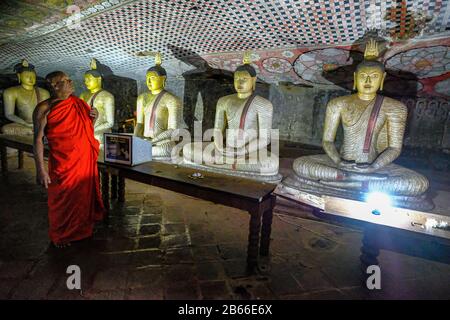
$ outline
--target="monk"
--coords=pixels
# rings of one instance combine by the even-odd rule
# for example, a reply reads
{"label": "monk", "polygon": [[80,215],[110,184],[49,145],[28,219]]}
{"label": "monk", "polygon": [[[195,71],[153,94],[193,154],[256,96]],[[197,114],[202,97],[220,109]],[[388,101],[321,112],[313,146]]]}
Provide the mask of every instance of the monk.
{"label": "monk", "polygon": [[[50,98],[38,104],[33,114],[34,132],[34,150],[37,173],[37,182],[45,187],[48,191],[49,236],[53,244],[57,247],[69,246],[71,242],[84,239],[92,236],[94,224],[103,218],[105,211],[100,193],[97,161],[99,150],[99,144],[94,135],[94,124],[98,116],[98,111],[89,107],[84,101],[74,96],[74,86],[71,79],[64,73],[60,71],[49,73],[46,78],[53,91]],[[44,148],[43,139],[45,135],[47,139],[49,148],[48,172],[44,164]]]}

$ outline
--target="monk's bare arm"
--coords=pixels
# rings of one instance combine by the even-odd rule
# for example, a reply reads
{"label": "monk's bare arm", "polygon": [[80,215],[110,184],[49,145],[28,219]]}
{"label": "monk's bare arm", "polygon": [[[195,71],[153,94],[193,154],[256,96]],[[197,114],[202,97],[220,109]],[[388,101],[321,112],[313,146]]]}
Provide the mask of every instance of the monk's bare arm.
{"label": "monk's bare arm", "polygon": [[335,145],[335,141],[337,130],[339,126],[341,114],[340,113],[340,108],[335,101],[332,100],[328,103],[326,111],[324,131],[322,144],[323,148],[327,155],[331,158],[334,163],[338,164],[342,161],[339,153]]}
{"label": "monk's bare arm", "polygon": [[37,178],[37,182],[43,185],[47,188],[51,182],[44,162],[44,145],[43,140],[44,134],[44,130],[47,123],[47,115],[50,110],[50,105],[47,99],[39,104],[35,109],[33,113],[34,140],[33,142],[34,150],[34,155],[36,168]]}
{"label": "monk's bare arm", "polygon": [[375,170],[382,168],[387,165],[393,162],[400,154],[402,149],[403,139],[406,124],[407,114],[407,107],[401,103],[398,103],[390,107],[386,112],[387,122],[388,138],[388,142],[389,146],[379,155],[372,165]]}

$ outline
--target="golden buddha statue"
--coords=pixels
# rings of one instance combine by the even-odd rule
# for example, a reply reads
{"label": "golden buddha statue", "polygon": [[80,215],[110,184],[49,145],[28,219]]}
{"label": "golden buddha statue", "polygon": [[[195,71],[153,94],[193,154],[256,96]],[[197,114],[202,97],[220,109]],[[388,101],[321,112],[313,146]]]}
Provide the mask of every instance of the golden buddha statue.
{"label": "golden buddha statue", "polygon": [[[399,101],[377,94],[378,90],[383,88],[385,73],[384,65],[375,60],[378,56],[378,44],[373,40],[369,40],[365,52],[365,60],[357,66],[354,76],[354,88],[358,92],[352,95],[335,98],[328,103],[326,111],[323,138],[323,148],[326,154],[300,157],[294,161],[293,168],[296,174],[284,180],[283,184],[294,188],[314,190],[318,193],[354,197],[363,199],[365,194],[372,191],[385,192],[397,199],[397,204],[401,206],[408,206],[408,202],[423,201],[416,196],[423,195],[429,185],[427,178],[411,170],[392,163],[401,154],[403,138],[407,117],[407,107]],[[344,134],[343,143],[339,153],[334,143],[337,131],[341,122]]]}
{"label": "golden buddha statue", "polygon": [[51,94],[46,90],[36,86],[36,74],[33,65],[29,64],[26,60],[24,60],[15,66],[15,71],[18,77],[19,85],[6,89],[3,94],[4,103],[5,117],[14,123],[7,124],[2,127],[2,133],[12,135],[33,135],[33,124],[32,115],[35,108],[38,103],[49,98]]}
{"label": "golden buddha statue", "polygon": [[251,66],[250,54],[248,51],[244,56],[244,64],[238,67],[234,73],[234,85],[237,93],[223,97],[218,100],[215,115],[215,122],[212,137],[214,142],[194,142],[183,146],[183,164],[204,170],[213,171],[230,175],[241,176],[264,181],[278,181],[282,178],[278,173],[279,163],[278,154],[267,150],[271,141],[273,109],[272,102],[254,93],[256,85],[256,70]]}
{"label": "golden buddha statue", "polygon": [[164,161],[171,159],[171,152],[176,143],[171,139],[173,131],[182,127],[182,104],[180,99],[165,89],[165,85],[167,74],[165,69],[161,65],[161,56],[158,52],[155,57],[155,65],[147,70],[146,79],[146,83],[149,91],[138,96],[137,103],[137,120],[134,135],[148,140],[152,142],[152,159]]}
{"label": "golden buddha statue", "polygon": [[98,117],[94,127],[94,132],[95,138],[100,142],[101,148],[103,145],[103,134],[111,131],[112,127],[114,126],[115,110],[115,103],[114,96],[109,92],[103,89],[102,88],[102,75],[97,69],[97,61],[92,58],[91,65],[91,69],[85,73],[84,80],[87,90],[80,95],[80,98],[93,108],[98,109]]}

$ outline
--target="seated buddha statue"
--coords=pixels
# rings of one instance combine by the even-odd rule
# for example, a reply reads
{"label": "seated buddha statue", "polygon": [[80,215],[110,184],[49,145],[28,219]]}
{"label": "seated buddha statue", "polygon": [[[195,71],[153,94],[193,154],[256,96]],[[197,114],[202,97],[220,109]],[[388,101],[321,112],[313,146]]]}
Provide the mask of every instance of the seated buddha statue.
{"label": "seated buddha statue", "polygon": [[87,71],[84,76],[84,82],[87,89],[79,97],[92,107],[98,110],[98,118],[94,126],[94,134],[96,139],[100,142],[100,146],[103,147],[103,134],[111,131],[111,130],[114,125],[115,111],[115,100],[113,95],[109,92],[103,89],[102,88],[102,75],[97,69],[97,61],[92,58],[91,65],[91,70]]}
{"label": "seated buddha statue", "polygon": [[[425,197],[418,197],[424,194],[429,185],[427,178],[420,174],[392,162],[401,154],[407,116],[407,107],[399,101],[377,94],[378,90],[383,88],[385,73],[384,65],[376,60],[378,56],[378,44],[373,40],[369,40],[365,52],[365,59],[357,67],[354,77],[354,87],[358,93],[347,96],[339,97],[329,101],[326,110],[323,138],[323,148],[326,154],[300,157],[293,162],[294,175],[284,179],[283,184],[289,187],[314,190],[318,193],[336,195],[346,197],[364,199],[365,193],[373,191],[383,192],[392,196],[396,204],[402,206],[408,206],[407,202],[422,201]],[[342,145],[339,153],[334,143],[338,127],[342,123],[344,136]]]}
{"label": "seated buddha statue", "polygon": [[277,153],[271,153],[268,149],[272,128],[273,107],[270,101],[254,93],[256,84],[256,70],[252,67],[249,52],[244,57],[244,64],[238,67],[234,73],[234,86],[237,93],[222,97],[218,101],[216,106],[214,127],[212,136],[213,141],[208,142],[202,141],[185,144],[183,148],[183,164],[205,170],[266,181],[279,181],[281,177],[278,173],[279,161]]}
{"label": "seated buddha statue", "polygon": [[1,131],[5,134],[25,136],[26,135],[33,135],[33,124],[32,115],[35,108],[38,103],[47,99],[51,96],[48,91],[42,88],[36,87],[36,75],[34,66],[24,60],[14,67],[20,85],[6,89],[3,94],[5,118],[13,122],[3,126]]}
{"label": "seated buddha statue", "polygon": [[182,127],[182,104],[180,99],[165,89],[167,73],[165,69],[161,66],[161,55],[158,53],[155,58],[155,65],[147,70],[146,79],[146,83],[149,90],[139,95],[137,101],[137,120],[134,135],[151,141],[152,145],[152,158],[155,160],[167,161],[171,159],[171,152],[176,143],[171,138],[173,131]]}

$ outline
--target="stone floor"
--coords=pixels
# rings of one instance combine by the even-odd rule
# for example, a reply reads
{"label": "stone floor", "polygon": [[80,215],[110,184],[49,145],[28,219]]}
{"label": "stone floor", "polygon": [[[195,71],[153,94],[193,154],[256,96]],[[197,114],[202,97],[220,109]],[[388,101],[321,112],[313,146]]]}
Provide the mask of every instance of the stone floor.
{"label": "stone floor", "polygon": [[[245,269],[248,222],[248,215],[242,211],[160,189],[128,181],[126,185],[126,203],[122,205],[113,202],[109,221],[100,226],[93,239],[81,242],[62,250],[49,247],[45,190],[35,184],[33,160],[25,155],[25,169],[15,170],[16,159],[11,157],[9,178],[0,178],[0,299],[384,299],[399,298],[450,299],[450,266],[390,252],[382,251],[380,258],[382,289],[377,291],[364,290],[360,282],[359,251],[362,234],[360,230],[309,220],[279,215],[274,216],[271,249],[270,269],[255,275],[247,275]],[[81,267],[82,290],[68,290],[66,268],[74,264]]]}

